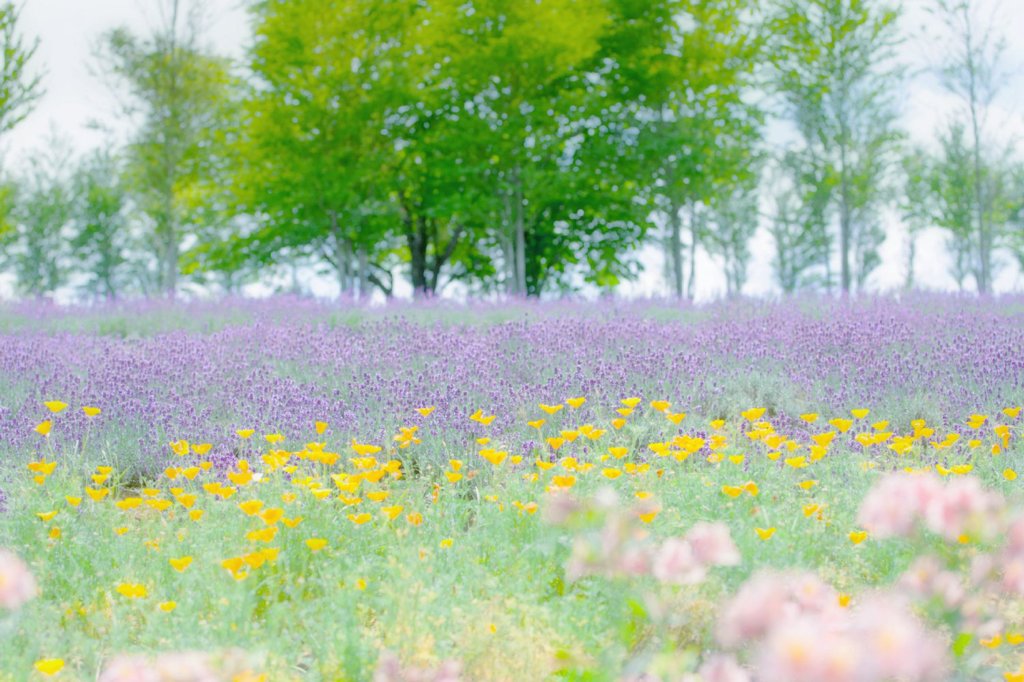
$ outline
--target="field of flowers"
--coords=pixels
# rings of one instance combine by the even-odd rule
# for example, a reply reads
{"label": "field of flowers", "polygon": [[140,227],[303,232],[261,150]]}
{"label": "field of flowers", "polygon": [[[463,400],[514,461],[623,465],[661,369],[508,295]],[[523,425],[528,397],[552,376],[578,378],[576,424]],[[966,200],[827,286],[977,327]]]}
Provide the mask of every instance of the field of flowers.
{"label": "field of flowers", "polygon": [[702,307],[616,302],[358,308],[287,299],[188,304],[148,303],[89,309],[0,308],[0,680],[205,681],[371,680],[386,681],[566,680],[828,682],[887,680],[1024,680],[1024,394],[1024,300],[915,296],[900,300],[739,302]]}

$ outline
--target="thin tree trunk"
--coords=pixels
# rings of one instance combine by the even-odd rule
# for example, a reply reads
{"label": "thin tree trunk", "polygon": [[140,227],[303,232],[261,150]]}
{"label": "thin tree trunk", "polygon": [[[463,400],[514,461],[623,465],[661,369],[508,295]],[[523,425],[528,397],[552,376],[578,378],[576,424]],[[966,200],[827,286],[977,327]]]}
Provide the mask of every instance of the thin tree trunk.
{"label": "thin tree trunk", "polygon": [[674,296],[678,299],[683,298],[683,270],[682,255],[680,207],[672,205],[670,209],[669,221],[670,229],[669,242],[671,278]]}

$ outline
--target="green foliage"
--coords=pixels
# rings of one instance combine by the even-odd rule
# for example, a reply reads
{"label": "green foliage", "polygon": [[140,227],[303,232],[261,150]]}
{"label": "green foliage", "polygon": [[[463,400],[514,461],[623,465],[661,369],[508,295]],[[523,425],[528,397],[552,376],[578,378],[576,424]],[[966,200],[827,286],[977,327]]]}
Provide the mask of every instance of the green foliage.
{"label": "green foliage", "polygon": [[90,296],[109,299],[116,298],[118,293],[127,283],[129,227],[127,217],[127,198],[122,179],[121,161],[106,149],[95,152],[80,163],[72,180],[74,236],[70,243],[76,259],[88,277],[82,288]]}
{"label": "green foliage", "polygon": [[137,119],[138,125],[126,150],[127,180],[136,204],[147,220],[150,250],[158,264],[159,289],[172,294],[177,289],[182,243],[201,213],[210,174],[217,163],[216,133],[229,119],[227,107],[233,82],[226,61],[205,49],[200,43],[200,17],[197,4],[183,17],[182,0],[166,0],[163,4],[164,22],[147,37],[136,36],[126,29],[115,29],[104,36],[102,57],[115,83],[124,89],[130,97],[124,114]]}
{"label": "green foliage", "polygon": [[9,131],[28,115],[37,99],[42,95],[41,76],[31,74],[29,67],[38,45],[38,41],[26,42],[18,31],[18,9],[13,2],[0,3],[0,134]]}
{"label": "green foliage", "polygon": [[[864,0],[777,0],[770,24],[775,42],[772,84],[785,103],[786,113],[800,137],[805,152],[823,167],[817,179],[818,188],[805,195],[817,201],[827,194],[835,212],[841,289],[845,292],[863,288],[870,273],[880,262],[877,250],[885,236],[878,219],[882,204],[887,197],[890,169],[894,167],[899,136],[894,129],[896,110],[894,96],[898,90],[900,74],[893,64],[895,48],[900,39],[897,30],[898,8],[883,2]],[[822,216],[822,208],[814,203],[806,209],[813,216]],[[814,221],[815,229],[830,230],[830,221]],[[827,238],[820,234],[810,240],[822,245]]]}

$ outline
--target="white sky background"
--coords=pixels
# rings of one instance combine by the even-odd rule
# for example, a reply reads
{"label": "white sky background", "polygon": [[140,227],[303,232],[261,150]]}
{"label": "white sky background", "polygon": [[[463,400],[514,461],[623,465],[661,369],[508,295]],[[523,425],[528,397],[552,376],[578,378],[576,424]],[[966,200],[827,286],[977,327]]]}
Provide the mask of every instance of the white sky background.
{"label": "white sky background", "polygon": [[[40,39],[35,66],[43,69],[46,93],[30,116],[9,135],[4,145],[2,161],[5,171],[13,171],[36,150],[44,149],[54,133],[69,139],[76,152],[84,152],[101,143],[104,134],[89,127],[93,120],[116,125],[116,100],[105,82],[96,75],[95,45],[104,31],[121,25],[142,33],[157,21],[158,0],[22,0],[22,32]],[[935,75],[926,69],[929,60],[941,54],[942,46],[926,37],[939,28],[923,9],[929,0],[905,0],[904,33],[911,36],[902,48],[901,60],[919,74],[910,79],[902,96],[902,127],[916,144],[933,145],[936,131],[944,127],[956,111],[956,101],[943,91]],[[989,123],[992,137],[1006,143],[1024,144],[1024,0],[981,0],[986,7],[996,7],[1007,43],[1006,68],[1012,74],[991,112]],[[208,22],[207,39],[219,53],[241,58],[249,31],[248,19],[241,0],[206,0]],[[950,290],[956,285],[948,273],[949,257],[943,246],[944,236],[937,230],[927,230],[918,239],[916,278],[919,287]],[[900,287],[904,278],[904,231],[897,221],[891,220],[881,252],[883,264],[872,274],[871,287],[883,291]],[[777,291],[771,273],[772,240],[763,228],[752,241],[753,258],[745,293],[759,296]],[[645,270],[638,281],[621,287],[624,296],[648,296],[668,293],[662,273],[663,260],[656,246],[647,246],[640,253]],[[698,300],[709,300],[725,293],[725,282],[719,264],[699,253],[697,268]],[[1007,261],[996,277],[996,291],[1024,290],[1024,277]],[[331,279],[310,279],[308,283],[314,294],[329,295],[336,289]],[[0,281],[0,295],[6,289]]]}

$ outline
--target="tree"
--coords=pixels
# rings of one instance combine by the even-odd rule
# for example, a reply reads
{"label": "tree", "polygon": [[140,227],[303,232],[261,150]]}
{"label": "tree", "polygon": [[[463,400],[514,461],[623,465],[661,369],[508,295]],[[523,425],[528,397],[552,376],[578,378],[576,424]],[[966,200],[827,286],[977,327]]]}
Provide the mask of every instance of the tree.
{"label": "tree", "polygon": [[835,181],[834,189],[828,192],[835,207],[838,230],[840,285],[844,293],[863,286],[869,273],[879,262],[877,250],[884,236],[876,220],[887,191],[888,172],[896,162],[895,104],[893,98],[898,89],[899,74],[893,65],[894,49],[898,42],[897,27],[898,10],[877,0],[778,0],[772,24],[779,40],[773,65],[775,90],[782,96],[787,116],[794,125],[804,147],[829,167],[821,180]]}
{"label": "tree", "polygon": [[742,0],[664,0],[645,8],[646,36],[657,36],[657,43],[639,47],[639,57],[627,52],[624,62],[630,65],[631,95],[642,103],[639,116],[641,153],[650,165],[642,174],[653,177],[649,191],[656,209],[655,218],[665,226],[663,239],[671,291],[678,297],[693,297],[696,280],[696,251],[709,236],[703,215],[716,196],[747,185],[758,162],[762,112],[750,99],[756,67],[764,44],[758,20],[759,3]]}
{"label": "tree", "polygon": [[711,199],[708,221],[711,228],[707,230],[706,245],[710,255],[721,257],[726,278],[727,296],[732,297],[740,295],[747,279],[747,272],[751,257],[750,242],[759,225],[760,213],[758,186],[758,176],[754,175],[743,186],[726,188]]}
{"label": "tree", "polygon": [[10,130],[28,115],[37,99],[42,95],[41,80],[40,75],[30,75],[29,64],[34,55],[39,41],[26,42],[18,31],[18,10],[12,2],[0,3],[0,135]]}
{"label": "tree", "polygon": [[773,267],[777,281],[784,293],[789,294],[804,288],[831,288],[834,280],[830,257],[833,247],[833,237],[828,229],[831,218],[832,196],[836,183],[832,168],[809,149],[798,152],[791,151],[785,154],[776,167],[772,194],[775,198],[775,206],[769,229],[775,244]]}
{"label": "tree", "polygon": [[38,297],[53,293],[66,283],[69,272],[67,248],[72,210],[72,202],[67,171],[70,155],[67,145],[61,140],[55,139],[46,150],[31,155],[28,170],[17,182],[11,222],[12,230],[4,264],[15,275],[17,289],[21,294]]}
{"label": "tree", "polygon": [[417,35],[423,28],[423,5],[415,2],[378,3],[367,0],[266,0],[252,4],[256,40],[248,55],[254,79],[243,108],[243,128],[237,148],[235,181],[242,209],[253,215],[251,229],[235,242],[239,255],[264,263],[272,262],[279,252],[328,262],[342,294],[363,295],[373,286],[389,295],[394,288],[390,264],[398,247],[395,227],[399,214],[395,174],[400,172],[408,143],[389,133],[397,115],[421,110],[422,73],[429,68]]}
{"label": "tree", "polygon": [[602,0],[553,0],[541,3],[494,0],[472,4],[451,0],[442,3],[432,42],[445,65],[434,87],[450,90],[448,101],[455,104],[474,132],[469,165],[479,169],[479,204],[472,209],[488,227],[488,241],[496,252],[496,275],[507,294],[536,296],[546,291],[574,289],[583,280],[606,288],[635,273],[635,261],[627,255],[643,236],[642,214],[634,200],[635,189],[621,179],[632,148],[628,129],[634,125],[599,70],[605,66],[603,40],[614,27],[612,3]]}
{"label": "tree", "polygon": [[74,235],[70,243],[78,270],[87,277],[81,288],[91,296],[113,300],[128,283],[127,256],[130,246],[127,197],[122,177],[123,171],[121,161],[110,149],[102,149],[94,152],[79,163],[71,182]]}
{"label": "tree", "polygon": [[125,88],[130,96],[124,113],[138,120],[138,129],[131,137],[126,154],[128,180],[136,203],[151,224],[151,247],[157,264],[159,287],[171,297],[177,291],[182,243],[193,226],[190,211],[191,200],[217,155],[211,141],[223,120],[232,85],[227,61],[204,48],[201,43],[201,16],[198,4],[185,9],[182,0],[161,0],[161,22],[148,37],[137,37],[125,29],[117,29],[105,35],[101,55],[116,84]]}
{"label": "tree", "polygon": [[945,32],[936,39],[944,46],[939,68],[945,88],[960,99],[963,109],[961,116],[967,120],[963,127],[969,137],[966,148],[969,153],[967,185],[970,189],[969,224],[963,227],[970,234],[954,234],[953,241],[972,245],[972,269],[978,293],[991,292],[993,274],[993,253],[999,244],[1000,228],[995,215],[999,210],[999,198],[994,194],[1001,179],[988,173],[995,164],[985,158],[989,153],[986,127],[988,110],[998,96],[1000,89],[1008,80],[1000,68],[1005,50],[1005,40],[997,31],[997,19],[994,14],[986,21],[981,18],[981,4],[975,0],[935,0],[933,11],[942,23]]}

